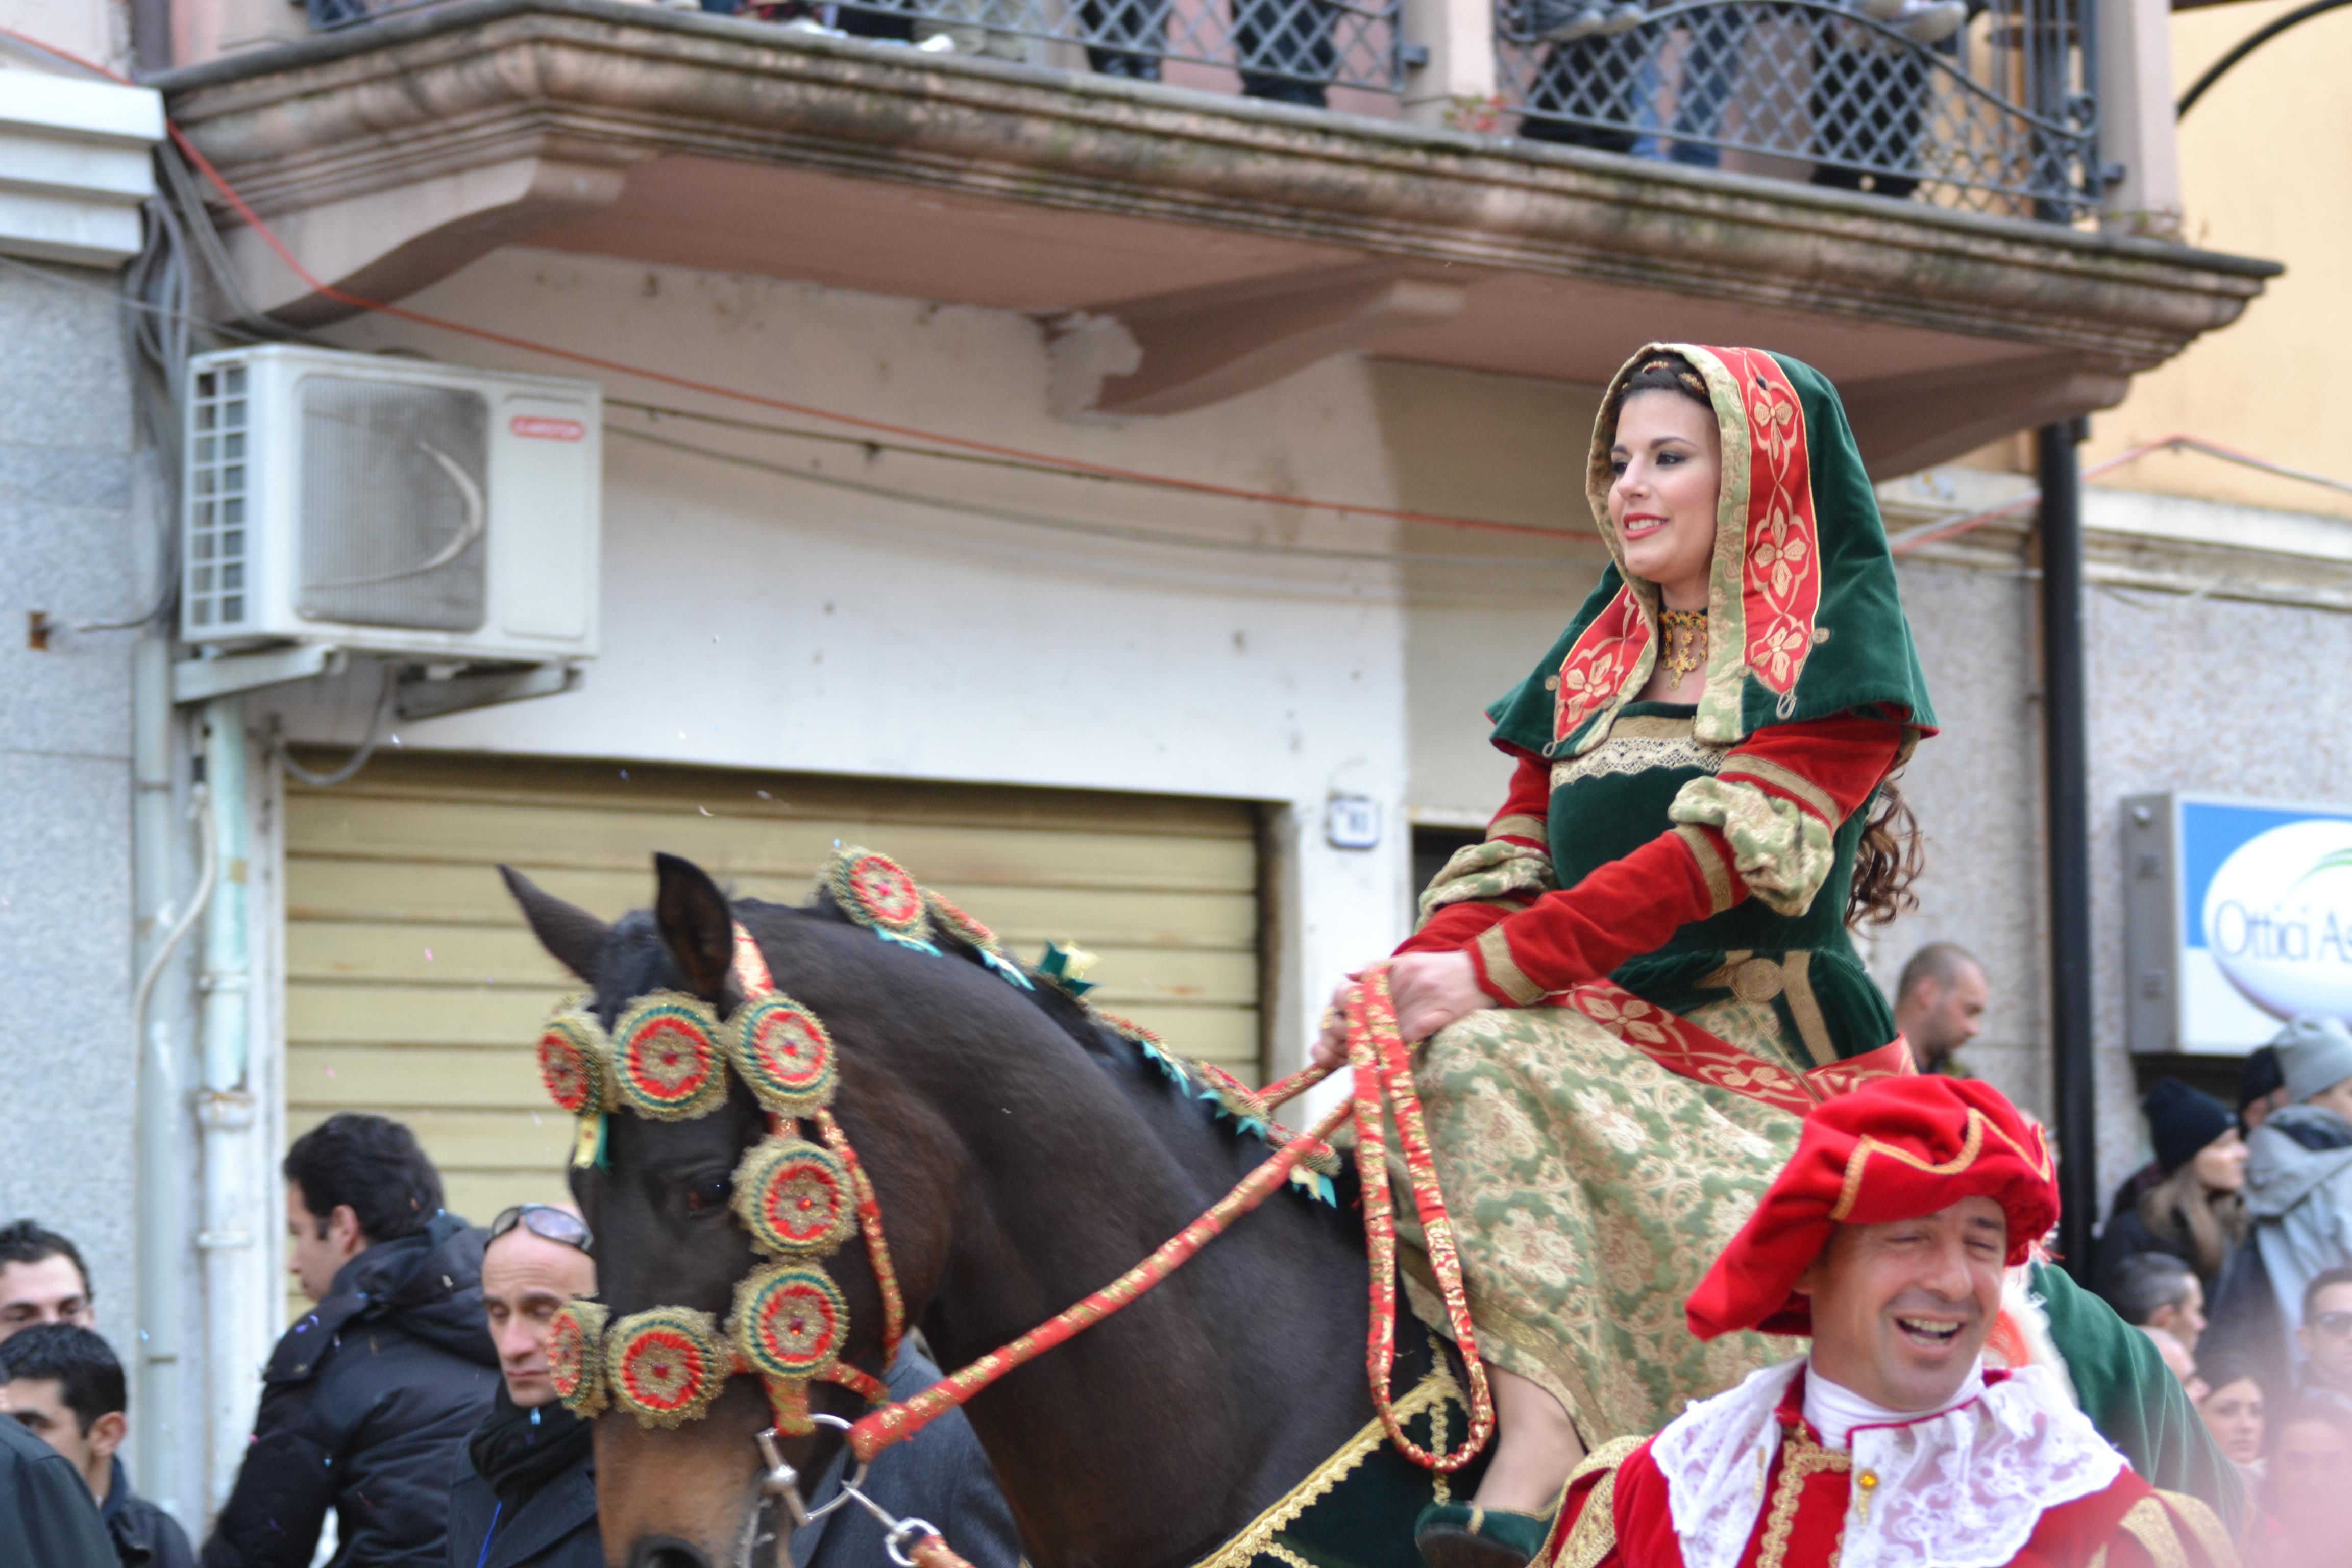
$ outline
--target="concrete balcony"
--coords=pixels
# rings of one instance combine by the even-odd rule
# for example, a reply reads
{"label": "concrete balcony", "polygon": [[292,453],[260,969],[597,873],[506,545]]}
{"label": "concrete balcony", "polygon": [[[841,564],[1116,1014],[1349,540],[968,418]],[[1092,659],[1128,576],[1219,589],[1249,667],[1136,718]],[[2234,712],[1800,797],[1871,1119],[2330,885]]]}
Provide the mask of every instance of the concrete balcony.
{"label": "concrete balcony", "polygon": [[[2130,378],[2237,317],[2273,267],[2177,245],[1428,124],[600,0],[467,0],[222,57],[160,78],[175,118],[320,280],[374,299],[395,300],[510,243],[1030,312],[1054,334],[1059,413],[1141,416],[1200,407],[1344,351],[1579,384],[1598,381],[1645,337],[1766,343],[1813,361],[1840,381],[1874,470],[1905,473],[2021,427],[2114,404]],[[228,239],[252,300],[290,321],[317,322],[346,312],[288,270],[256,234],[231,226]]]}

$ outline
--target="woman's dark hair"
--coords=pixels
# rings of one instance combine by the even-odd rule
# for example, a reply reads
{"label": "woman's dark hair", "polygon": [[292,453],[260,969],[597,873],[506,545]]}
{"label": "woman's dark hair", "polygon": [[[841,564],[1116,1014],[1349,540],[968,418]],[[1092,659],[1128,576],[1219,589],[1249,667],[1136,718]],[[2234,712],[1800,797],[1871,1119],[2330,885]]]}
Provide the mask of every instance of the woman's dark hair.
{"label": "woman's dark hair", "polygon": [[1847,926],[1883,925],[1919,906],[1913,886],[1925,868],[1918,824],[1892,774],[1880,785],[1875,811],[1865,826],[1857,848],[1854,872],[1845,914]]}
{"label": "woman's dark hair", "polygon": [[2200,1278],[2216,1281],[2231,1252],[2245,1240],[2251,1225],[2242,1192],[2208,1189],[2199,1176],[2192,1160],[2140,1194],[2136,1205],[2137,1214],[2158,1242],[2169,1248],[2181,1249]]}
{"label": "woman's dark hair", "polygon": [[316,1219],[321,1235],[335,1207],[350,1205],[368,1243],[376,1244],[420,1231],[444,1206],[443,1187],[437,1172],[406,1126],[379,1115],[342,1111],[299,1137],[289,1148],[283,1164],[284,1176],[300,1189],[304,1205]]}
{"label": "woman's dark hair", "polygon": [[1705,379],[1683,354],[1660,353],[1645,357],[1622,387],[1612,407],[1613,426],[1615,411],[1621,408],[1625,399],[1637,393],[1654,391],[1675,392],[1712,410],[1712,402]]}

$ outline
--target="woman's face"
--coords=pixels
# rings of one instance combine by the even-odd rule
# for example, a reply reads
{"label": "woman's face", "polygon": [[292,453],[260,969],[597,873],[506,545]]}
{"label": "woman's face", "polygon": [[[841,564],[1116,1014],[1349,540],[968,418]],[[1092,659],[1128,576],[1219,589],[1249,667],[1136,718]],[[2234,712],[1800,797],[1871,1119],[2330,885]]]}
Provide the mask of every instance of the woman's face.
{"label": "woman's face", "polygon": [[2210,1391],[2199,1407],[2201,1417],[2219,1446],[2232,1461],[2244,1466],[2261,1458],[2264,1436],[2264,1398],[2260,1385],[2251,1376],[2239,1378]]}
{"label": "woman's face", "polygon": [[1706,608],[1708,577],[1715,541],[1720,474],[1720,438],[1711,409],[1686,396],[1662,391],[1644,391],[1627,397],[1621,408],[1610,459],[1615,478],[1608,496],[1609,516],[1621,544],[1627,571],[1657,585],[1667,608],[1693,610]]}
{"label": "woman's face", "polygon": [[2244,1187],[2250,1150],[2238,1131],[2233,1128],[2224,1132],[2203,1147],[2191,1160],[2197,1179],[2209,1190],[2221,1193],[2239,1192]]}

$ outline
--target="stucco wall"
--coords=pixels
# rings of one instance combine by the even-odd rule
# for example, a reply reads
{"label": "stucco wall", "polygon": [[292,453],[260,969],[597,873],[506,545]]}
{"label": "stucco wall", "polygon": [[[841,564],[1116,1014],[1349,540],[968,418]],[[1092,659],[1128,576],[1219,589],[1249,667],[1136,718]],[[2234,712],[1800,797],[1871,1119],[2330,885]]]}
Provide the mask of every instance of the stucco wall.
{"label": "stucco wall", "polygon": [[[1218,543],[1385,552],[1392,542],[1386,524],[719,429],[614,408],[607,418],[603,654],[578,693],[400,727],[403,744],[1257,798],[1294,807],[1297,947],[1277,1052],[1299,1048],[1321,989],[1397,939],[1405,869],[1402,625],[1392,563],[1139,542],[1102,531],[1141,529]],[[1263,392],[1192,415],[1118,424],[1062,424],[1046,414],[1045,332],[1026,316],[524,250],[497,254],[409,302],[422,310],[781,397],[1047,451],[1280,491],[1389,504],[1377,417],[1360,364],[1336,361]],[[454,360],[563,374],[567,367],[388,321],[361,321],[338,331],[352,347],[408,346]],[[296,734],[354,736],[373,698],[372,674],[288,702]],[[1387,825],[1377,850],[1330,849],[1322,837],[1323,802],[1335,791],[1373,796]],[[630,440],[620,431],[656,429],[663,437],[905,493],[855,493]],[[607,395],[687,404],[688,395],[607,375]],[[811,429],[823,422],[737,406],[727,415]]]}
{"label": "stucco wall", "polygon": [[6,1132],[0,1136],[0,1220],[29,1215],[74,1237],[89,1261],[103,1332],[119,1349],[133,1344],[134,1063],[127,1000],[131,993],[129,633],[58,631],[47,652],[27,647],[27,616],[38,610],[64,626],[133,616],[141,540],[134,535],[131,403],[119,316],[104,276],[64,267],[0,273],[0,562],[7,562],[5,632],[0,640],[0,969],[15,977]]}

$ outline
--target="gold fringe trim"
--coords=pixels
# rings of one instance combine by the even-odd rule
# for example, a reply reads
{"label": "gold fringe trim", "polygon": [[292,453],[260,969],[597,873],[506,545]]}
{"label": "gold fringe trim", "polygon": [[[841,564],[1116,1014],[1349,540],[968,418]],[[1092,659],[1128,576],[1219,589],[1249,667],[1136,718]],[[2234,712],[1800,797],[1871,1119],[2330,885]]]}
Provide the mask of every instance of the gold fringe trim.
{"label": "gold fringe trim", "polygon": [[2238,1568],[2240,1559],[2234,1543],[2214,1510],[2204,1500],[2192,1495],[2159,1489],[2156,1493],[2179,1523],[2186,1523],[2212,1568]]}
{"label": "gold fringe trim", "polygon": [[[1376,1418],[1252,1523],[1193,1568],[1242,1568],[1261,1554],[1274,1557],[1290,1568],[1310,1568],[1297,1552],[1274,1539],[1348,1477],[1387,1440],[1381,1423]],[[1441,1357],[1430,1373],[1393,1406],[1400,1425],[1451,1398],[1459,1402],[1461,1394]]]}

